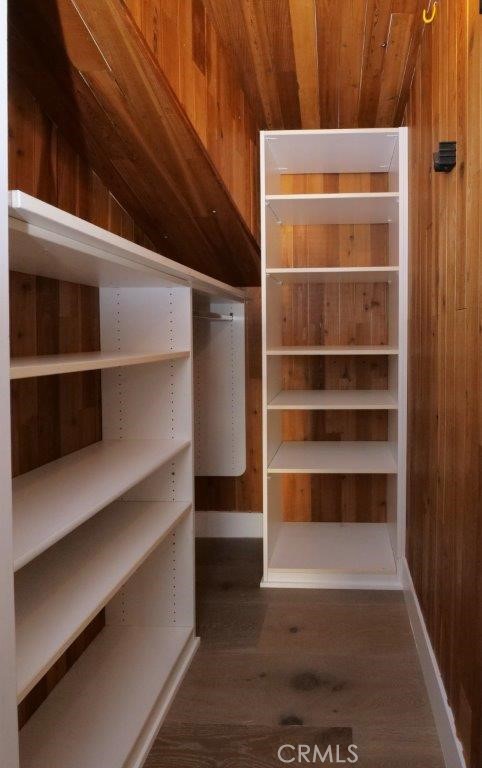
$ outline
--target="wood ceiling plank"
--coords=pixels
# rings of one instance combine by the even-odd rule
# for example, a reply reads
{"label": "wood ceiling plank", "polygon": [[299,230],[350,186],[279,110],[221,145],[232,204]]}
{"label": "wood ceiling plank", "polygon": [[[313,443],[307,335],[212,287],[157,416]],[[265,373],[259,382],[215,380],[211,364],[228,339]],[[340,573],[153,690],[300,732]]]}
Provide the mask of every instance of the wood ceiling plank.
{"label": "wood ceiling plank", "polygon": [[[233,65],[239,73],[252,106],[261,117],[261,127],[277,129],[351,127],[374,127],[379,119],[397,126],[401,123],[415,64],[423,26],[420,15],[425,0],[345,0],[341,3],[327,0],[204,0],[207,11],[225,45]],[[393,23],[391,50],[383,47],[387,40],[390,19]]]}
{"label": "wood ceiling plank", "polygon": [[413,14],[401,13],[393,13],[391,17],[388,40],[384,58],[381,91],[376,117],[376,126],[384,127],[393,125],[399,101],[399,96],[404,79],[405,67],[409,51],[412,32]]}
{"label": "wood ceiling plank", "polygon": [[341,37],[340,60],[339,101],[339,122],[338,127],[345,128],[356,126],[358,117],[360,94],[366,19],[366,3],[359,0],[344,0],[341,11]]}
{"label": "wood ceiling plank", "polygon": [[292,128],[301,128],[301,118],[298,82],[294,49],[289,0],[265,0],[264,11],[267,35],[270,45],[271,59],[275,75],[282,115],[282,122]]}
{"label": "wood ceiling plank", "polygon": [[254,65],[256,80],[268,126],[279,127],[283,125],[281,105],[281,96],[278,89],[278,84],[276,80],[267,30],[264,4],[254,0],[241,0],[245,25],[247,33],[249,47]]}
{"label": "wood ceiling plank", "polygon": [[307,129],[320,127],[320,120],[319,87],[317,55],[316,30],[316,9],[315,0],[289,0],[290,13],[299,96],[302,126]]}
{"label": "wood ceiling plank", "polygon": [[320,128],[335,128],[339,126],[339,113],[338,94],[340,74],[340,62],[341,27],[339,20],[339,7],[330,0],[316,0],[317,47],[319,80],[320,112]]}
{"label": "wood ceiling plank", "polygon": [[204,0],[204,4],[212,24],[221,40],[232,65],[238,74],[251,105],[260,124],[270,127],[274,127],[269,122],[258,86],[255,66],[248,38],[248,34],[243,9],[241,2],[227,3],[222,0]]}
{"label": "wood ceiling plank", "polygon": [[383,65],[390,21],[392,0],[368,0],[367,7],[365,45],[360,98],[358,114],[358,127],[373,127],[373,117],[377,111],[380,95],[382,80]]}

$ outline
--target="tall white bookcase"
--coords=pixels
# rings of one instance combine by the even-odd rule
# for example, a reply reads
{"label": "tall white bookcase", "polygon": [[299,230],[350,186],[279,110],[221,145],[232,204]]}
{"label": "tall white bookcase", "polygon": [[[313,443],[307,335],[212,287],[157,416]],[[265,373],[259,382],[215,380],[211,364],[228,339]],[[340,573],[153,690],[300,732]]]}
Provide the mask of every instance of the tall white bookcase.
{"label": "tall white bookcase", "polygon": [[[407,334],[407,133],[405,128],[340,130],[275,131],[261,132],[261,175],[263,370],[264,587],[400,588],[399,562],[405,547],[406,404]],[[338,323],[344,320],[343,296],[363,285],[382,283],[386,305],[386,338],[382,344],[351,342],[335,345],[326,343],[311,344],[302,338],[286,340],[283,329],[290,318],[284,297],[286,291],[301,286],[339,284],[340,305]],[[317,499],[313,522],[287,522],[284,508],[289,487],[284,481],[288,475],[378,475],[386,477],[385,519],[381,522],[319,521],[324,499]],[[294,440],[284,437],[283,418],[287,412],[358,411],[386,412],[386,440]],[[369,360],[386,358],[386,388],[290,388],[283,367],[288,359],[305,360],[308,366],[324,358],[327,364],[340,356],[349,360],[354,356]],[[343,227],[349,244],[338,266],[331,266],[339,256],[326,245],[305,249],[296,263],[285,263],[286,237],[303,228],[304,243],[317,241],[309,233],[325,225],[330,228]],[[357,264],[350,249],[356,228],[362,225],[384,225],[385,250],[378,255],[373,245],[368,258]],[[336,174],[344,191],[286,192],[286,175],[292,184],[309,174],[308,178],[320,182],[321,175]],[[384,191],[359,191],[358,174],[375,174],[384,184]],[[317,314],[309,304],[301,307],[311,323],[326,327],[325,306]]]}
{"label": "tall white bookcase", "polygon": [[[10,508],[10,480],[2,496],[2,546],[9,572],[1,586],[1,628],[10,643],[15,630],[15,652],[7,644],[2,649],[2,721],[15,723],[15,701],[8,700],[8,679],[16,672],[16,700],[21,701],[102,608],[106,610],[106,626],[19,732],[0,744],[1,768],[93,768],[133,768],[141,765],[196,648],[194,603],[193,434],[193,293],[209,307],[219,302],[243,308],[244,292],[195,272],[16,190],[9,195],[9,266],[13,270],[100,287],[101,352],[11,359],[10,379],[92,370],[102,370],[102,441],[21,475],[13,480],[13,503]],[[10,448],[7,435],[2,451],[2,478],[10,469]],[[2,312],[8,308],[6,276],[2,271]],[[7,364],[0,373],[6,381]]]}

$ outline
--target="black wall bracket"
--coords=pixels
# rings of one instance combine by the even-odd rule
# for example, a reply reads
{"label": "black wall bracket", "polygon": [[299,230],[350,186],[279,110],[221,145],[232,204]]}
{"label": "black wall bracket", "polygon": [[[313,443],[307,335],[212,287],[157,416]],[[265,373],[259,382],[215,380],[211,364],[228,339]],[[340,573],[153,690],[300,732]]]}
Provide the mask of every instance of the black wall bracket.
{"label": "black wall bracket", "polygon": [[449,173],[456,165],[456,141],[444,141],[439,143],[439,148],[438,152],[434,153],[434,170],[437,172],[442,172]]}

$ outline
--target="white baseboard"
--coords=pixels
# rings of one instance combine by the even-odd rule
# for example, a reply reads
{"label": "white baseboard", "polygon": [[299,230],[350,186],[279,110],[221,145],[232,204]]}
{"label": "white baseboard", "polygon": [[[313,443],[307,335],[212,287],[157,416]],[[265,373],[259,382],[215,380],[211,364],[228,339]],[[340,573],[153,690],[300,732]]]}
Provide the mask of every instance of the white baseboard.
{"label": "white baseboard", "polygon": [[428,694],[445,762],[447,768],[466,768],[462,745],[457,737],[455,723],[452,711],[449,705],[443,681],[428,633],[420,606],[414,587],[407,560],[402,558],[402,580],[405,599]]}
{"label": "white baseboard", "polygon": [[262,538],[263,533],[262,512],[227,512],[205,511],[196,511],[195,516],[195,529],[196,537],[211,538]]}

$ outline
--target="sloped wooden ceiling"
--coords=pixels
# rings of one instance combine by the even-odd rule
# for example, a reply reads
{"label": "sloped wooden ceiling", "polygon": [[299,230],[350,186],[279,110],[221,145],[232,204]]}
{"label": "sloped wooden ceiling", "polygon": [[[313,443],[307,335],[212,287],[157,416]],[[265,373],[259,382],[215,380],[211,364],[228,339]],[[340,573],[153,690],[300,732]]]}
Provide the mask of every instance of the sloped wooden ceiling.
{"label": "sloped wooden ceiling", "polygon": [[9,7],[10,65],[32,92],[48,115],[77,150],[89,163],[161,253],[221,280],[238,285],[256,285],[259,281],[259,248],[255,237],[240,212],[209,154],[129,11],[120,0],[11,0]]}
{"label": "sloped wooden ceiling", "polygon": [[206,7],[220,35],[231,53],[233,63],[238,69],[245,89],[257,109],[264,127],[276,129],[397,126],[401,123],[407,99],[422,27],[421,10],[427,6],[427,0],[205,0]]}

